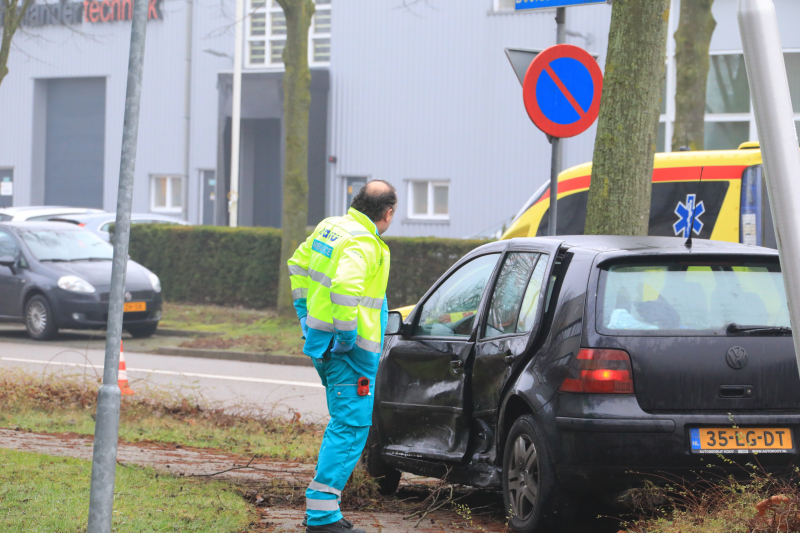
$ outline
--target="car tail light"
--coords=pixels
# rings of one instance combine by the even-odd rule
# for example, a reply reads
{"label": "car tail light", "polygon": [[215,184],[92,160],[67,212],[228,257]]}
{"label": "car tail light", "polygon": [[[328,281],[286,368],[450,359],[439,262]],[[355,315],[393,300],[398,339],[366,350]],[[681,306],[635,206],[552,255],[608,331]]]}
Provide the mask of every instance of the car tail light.
{"label": "car tail light", "polygon": [[581,349],[576,359],[571,363],[569,373],[559,389],[562,392],[624,394],[630,394],[634,392],[630,357],[627,352],[620,350],[598,349]]}
{"label": "car tail light", "polygon": [[87,225],[84,223],[79,223],[78,226],[80,227],[84,227]]}

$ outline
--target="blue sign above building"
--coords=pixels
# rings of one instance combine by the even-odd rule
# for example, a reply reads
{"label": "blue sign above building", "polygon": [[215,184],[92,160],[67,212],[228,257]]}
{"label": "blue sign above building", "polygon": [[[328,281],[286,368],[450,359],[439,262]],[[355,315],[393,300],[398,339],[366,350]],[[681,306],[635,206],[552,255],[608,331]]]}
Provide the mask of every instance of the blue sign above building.
{"label": "blue sign above building", "polygon": [[526,10],[565,7],[570,7],[582,5],[604,4],[611,3],[607,0],[516,0],[515,9],[517,11],[522,11]]}

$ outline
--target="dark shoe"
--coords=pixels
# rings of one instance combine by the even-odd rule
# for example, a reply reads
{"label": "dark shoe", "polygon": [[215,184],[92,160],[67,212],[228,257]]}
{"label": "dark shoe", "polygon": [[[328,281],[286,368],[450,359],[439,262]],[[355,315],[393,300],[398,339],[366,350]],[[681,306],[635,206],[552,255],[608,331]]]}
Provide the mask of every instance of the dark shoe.
{"label": "dark shoe", "polygon": [[320,526],[306,526],[306,533],[366,533],[366,531],[362,529],[354,528],[353,524],[346,519],[343,518],[336,522]]}

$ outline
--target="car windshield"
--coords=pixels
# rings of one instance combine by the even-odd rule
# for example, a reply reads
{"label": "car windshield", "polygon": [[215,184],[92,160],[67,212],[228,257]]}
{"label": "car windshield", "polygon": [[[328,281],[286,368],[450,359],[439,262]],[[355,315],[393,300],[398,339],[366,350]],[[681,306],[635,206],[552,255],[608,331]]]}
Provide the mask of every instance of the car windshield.
{"label": "car windshield", "polygon": [[769,328],[789,327],[790,323],[782,275],[778,263],[682,261],[678,260],[646,265],[617,264],[601,271],[597,318],[598,332],[612,335],[662,335],[666,332],[676,335],[725,335],[736,331],[735,327],[728,329],[731,324]]}
{"label": "car windshield", "polygon": [[74,231],[63,231],[47,229],[21,230],[20,235],[30,251],[37,260],[58,262],[69,261],[111,260],[113,255],[113,247],[109,244],[89,231],[80,230]]}

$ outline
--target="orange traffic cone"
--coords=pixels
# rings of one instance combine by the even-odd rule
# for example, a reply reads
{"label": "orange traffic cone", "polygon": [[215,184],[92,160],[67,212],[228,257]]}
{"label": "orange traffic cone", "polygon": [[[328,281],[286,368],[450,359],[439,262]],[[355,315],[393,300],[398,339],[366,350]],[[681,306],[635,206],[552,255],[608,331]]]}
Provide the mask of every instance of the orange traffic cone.
{"label": "orange traffic cone", "polygon": [[118,385],[121,391],[121,395],[131,395],[135,394],[133,390],[129,387],[127,374],[126,365],[124,357],[124,351],[122,342],[121,341],[120,354],[119,366],[118,381]]}

